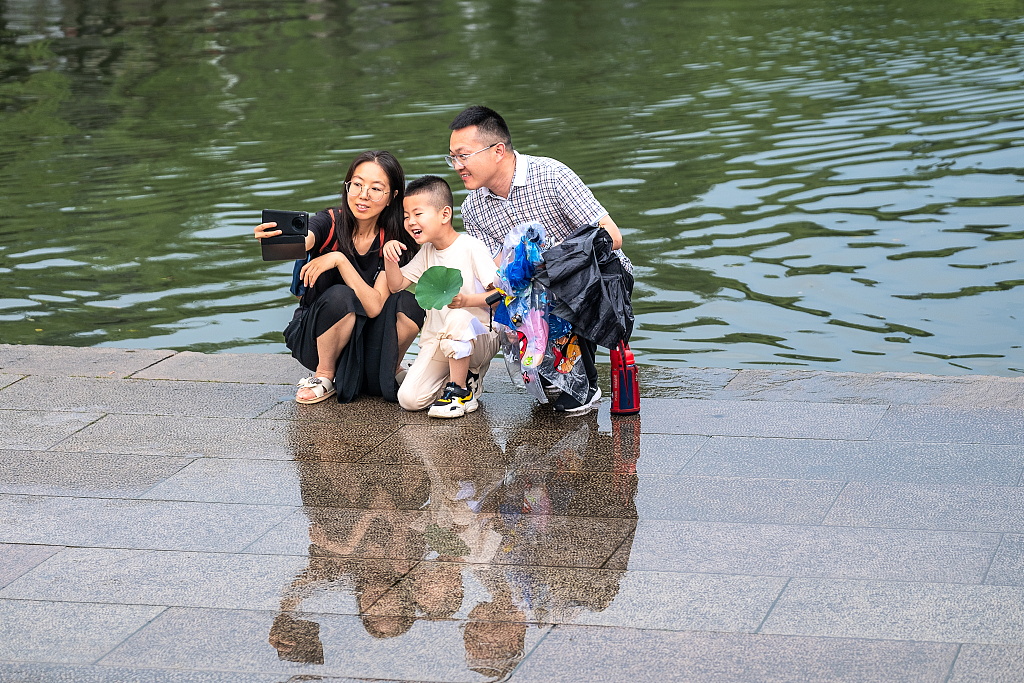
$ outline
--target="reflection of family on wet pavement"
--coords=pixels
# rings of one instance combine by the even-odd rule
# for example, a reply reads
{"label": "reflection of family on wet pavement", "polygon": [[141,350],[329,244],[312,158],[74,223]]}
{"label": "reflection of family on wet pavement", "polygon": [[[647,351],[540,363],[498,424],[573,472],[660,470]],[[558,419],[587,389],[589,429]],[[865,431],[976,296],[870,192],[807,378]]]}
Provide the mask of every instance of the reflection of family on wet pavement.
{"label": "reflection of family on wet pavement", "polygon": [[[303,612],[303,602],[320,592],[341,591],[354,595],[362,625],[370,636],[380,639],[402,636],[419,620],[458,620],[462,633],[467,667],[490,678],[503,678],[522,660],[527,629],[538,624],[569,623],[582,611],[601,612],[613,601],[627,563],[637,516],[635,507],[638,418],[615,423],[613,434],[599,432],[596,412],[557,427],[528,425],[505,430],[463,423],[406,427],[358,463],[343,462],[347,454],[331,452],[332,429],[342,431],[345,425],[319,426],[321,444],[298,458],[303,503],[309,519],[309,565],[283,589],[281,611],[271,626],[269,639],[281,659],[316,664],[326,660],[317,622]],[[607,534],[607,519],[626,520],[626,535]],[[453,443],[474,443],[474,452],[452,447]]]}

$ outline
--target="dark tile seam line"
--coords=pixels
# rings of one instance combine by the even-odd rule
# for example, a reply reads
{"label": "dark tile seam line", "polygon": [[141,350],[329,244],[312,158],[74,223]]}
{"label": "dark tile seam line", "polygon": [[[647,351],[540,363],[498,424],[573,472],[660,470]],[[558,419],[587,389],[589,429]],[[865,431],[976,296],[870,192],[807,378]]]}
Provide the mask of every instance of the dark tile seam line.
{"label": "dark tile seam line", "polygon": [[[623,539],[608,555],[598,566],[593,569],[597,570],[601,570],[605,569],[608,563],[628,542],[631,549],[635,539],[636,531],[639,525],[639,519],[629,532]],[[583,567],[573,566],[565,566],[566,570],[579,569],[583,569]]]}
{"label": "dark tile seam line", "polygon": [[893,404],[886,404],[886,408],[877,419],[864,440],[871,441],[875,439],[871,439],[878,431],[881,424],[884,420],[893,410]]}
{"label": "dark tile seam line", "polygon": [[[234,554],[282,556],[289,556],[289,553],[258,553],[248,552],[251,547],[268,536],[303,510],[303,506],[293,506],[292,511],[285,515],[274,524],[273,524],[262,533],[253,538],[250,543],[235,551],[229,553],[225,550],[225,554]],[[308,539],[309,531],[308,532],[309,520],[307,516],[307,522],[305,526],[304,537]],[[301,557],[304,555],[297,555],[296,556]]]}
{"label": "dark tile seam line", "polygon": [[[287,508],[292,511],[303,508],[302,504],[243,502],[192,500],[188,499],[156,498],[122,497],[107,495],[90,495],[74,494],[60,495],[53,493],[19,493],[0,491],[0,498],[10,497],[15,498],[21,497],[44,498],[65,501],[69,499],[73,500],[94,501],[122,501],[138,503],[160,503],[225,506],[241,506],[259,509],[276,508]],[[328,510],[341,509],[365,510],[365,508],[323,508]],[[407,512],[415,512],[413,509]]]}
{"label": "dark tile seam line", "polygon": [[769,608],[761,622],[753,632],[754,635],[759,634],[769,618],[775,607],[777,605],[785,591],[788,587],[793,578],[791,575],[786,581],[782,588]]}
{"label": "dark tile seam line", "polygon": [[[110,413],[103,411],[99,417],[62,438],[57,441],[46,448],[41,452],[50,452],[58,446],[90,427],[109,416]],[[56,451],[62,453],[65,451]]]}
{"label": "dark tile seam line", "polygon": [[953,676],[955,670],[955,666],[963,646],[963,644],[957,644],[957,647],[953,657],[946,675],[943,679],[941,683],[949,683]]}
{"label": "dark tile seam line", "polygon": [[[258,419],[258,415],[248,416],[242,416],[235,414],[216,415],[178,412],[154,412],[136,411],[128,412],[108,409],[112,406],[102,406],[98,405],[90,407],[57,407],[43,408],[39,407],[21,408],[14,408],[0,405],[0,411],[7,411],[21,413],[53,413],[68,414],[101,413],[108,415],[126,417],[166,417],[173,418],[206,419],[252,420]],[[1019,444],[994,444],[998,445],[1021,445]],[[284,421],[294,421],[292,420],[280,420]]]}
{"label": "dark tile seam line", "polygon": [[994,550],[984,573],[979,582],[979,585],[986,585],[987,576],[991,569],[1002,545],[1005,539],[1005,532],[1000,535],[999,542]]}
{"label": "dark tile seam line", "polygon": [[154,361],[148,365],[133,371],[127,375],[122,378],[127,379],[131,378],[138,373],[149,369],[181,353],[172,349],[166,349],[172,353],[164,357]]}
{"label": "dark tile seam line", "polygon": [[1024,486],[1024,468],[1022,468],[1020,477],[1018,478],[1017,487]]}
{"label": "dark tile seam line", "polygon": [[[0,388],[0,392],[11,387],[34,375],[29,374],[23,374],[19,372],[15,372],[9,373],[4,372],[3,374],[22,375],[10,383],[6,385],[2,388]],[[4,371],[1,368],[0,372]]]}
{"label": "dark tile seam line", "polygon": [[847,480],[843,484],[839,491],[818,523],[819,526],[831,526],[825,524],[825,522],[851,481]]}
{"label": "dark tile seam line", "polygon": [[[389,441],[395,437],[403,430],[406,425],[402,424],[396,424],[393,430],[374,444],[353,461],[352,464],[367,464],[374,465],[365,460],[370,454],[377,453],[385,442]],[[396,466],[402,467],[411,465],[405,463],[401,463]],[[389,463],[380,465],[390,467],[395,466]],[[403,454],[398,457],[404,457]]]}
{"label": "dark tile seam line", "polygon": [[393,583],[374,600],[370,605],[360,608],[357,596],[356,603],[356,612],[355,616],[359,617],[366,616],[390,616],[388,615],[374,615],[368,614],[375,604],[381,600],[386,595],[396,588],[401,583],[422,563],[422,559],[407,559],[409,560],[389,560],[391,561],[407,561],[411,563],[410,568],[405,572],[396,578]]}
{"label": "dark tile seam line", "polygon": [[[671,476],[680,476],[705,448],[712,441],[714,437],[706,437],[704,440],[687,460],[682,464],[678,470],[671,474]],[[640,443],[642,444],[642,439]]]}
{"label": "dark tile seam line", "polygon": [[[47,546],[50,547],[59,547],[60,549],[27,568],[9,581],[5,583],[0,583],[0,591],[4,590],[13,583],[36,569],[49,560],[56,556],[61,554],[63,550],[67,548],[66,546]],[[23,545],[21,544],[10,544],[13,545]]]}
{"label": "dark tile seam line", "polygon": [[114,645],[97,659],[90,663],[94,666],[99,665],[101,661],[107,657],[133,637],[146,628],[170,609],[167,605],[162,607],[164,608],[154,615],[133,632],[127,635]]}
{"label": "dark tile seam line", "polygon": [[[166,483],[172,478],[194,464],[196,462],[201,459],[205,459],[205,456],[193,458],[188,458],[185,456],[178,456],[189,460],[176,469],[167,476],[155,483],[139,495],[130,500],[161,500],[157,499],[145,498],[145,496],[160,486]],[[145,457],[153,457],[151,456],[142,456]],[[132,454],[125,454],[130,456]]]}
{"label": "dark tile seam line", "polygon": [[516,675],[516,673],[550,635],[563,624],[551,624],[550,627],[530,650],[523,657],[516,665],[505,680],[512,680]]}

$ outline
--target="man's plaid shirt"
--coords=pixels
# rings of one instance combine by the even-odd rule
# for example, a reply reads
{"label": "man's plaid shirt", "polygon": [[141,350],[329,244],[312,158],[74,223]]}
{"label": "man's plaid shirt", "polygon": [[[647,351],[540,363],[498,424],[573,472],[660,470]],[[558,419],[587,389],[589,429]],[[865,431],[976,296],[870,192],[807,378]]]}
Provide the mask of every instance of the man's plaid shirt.
{"label": "man's plaid shirt", "polygon": [[[500,197],[485,187],[472,191],[462,204],[461,212],[466,232],[484,242],[494,256],[499,251],[507,234],[517,225],[535,220],[545,226],[548,246],[554,246],[572,235],[582,226],[596,222],[608,214],[590,190],[576,174],[564,164],[551,158],[530,156],[515,152],[516,164],[515,174],[508,198]],[[616,251],[626,270],[632,273],[632,265],[621,251]]]}

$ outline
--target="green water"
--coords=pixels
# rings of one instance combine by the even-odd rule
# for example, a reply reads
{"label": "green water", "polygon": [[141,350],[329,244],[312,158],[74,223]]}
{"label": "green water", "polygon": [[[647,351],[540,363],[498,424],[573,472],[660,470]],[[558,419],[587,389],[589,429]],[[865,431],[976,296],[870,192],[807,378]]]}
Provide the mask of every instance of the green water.
{"label": "green water", "polygon": [[290,264],[264,264],[250,232],[262,208],[319,209],[339,201],[339,183],[353,155],[369,147],[393,150],[409,174],[438,173],[462,188],[443,160],[452,116],[468,104],[485,103],[506,115],[518,150],[558,158],[578,171],[622,228],[637,272],[635,348],[642,362],[682,366],[754,367],[779,364],[818,369],[1012,375],[1024,372],[1022,337],[1024,262],[1024,1],[854,2],[735,0],[708,2],[467,1],[367,3],[318,1],[157,2],[0,0],[0,342],[284,352],[281,333],[294,305],[286,290]]}

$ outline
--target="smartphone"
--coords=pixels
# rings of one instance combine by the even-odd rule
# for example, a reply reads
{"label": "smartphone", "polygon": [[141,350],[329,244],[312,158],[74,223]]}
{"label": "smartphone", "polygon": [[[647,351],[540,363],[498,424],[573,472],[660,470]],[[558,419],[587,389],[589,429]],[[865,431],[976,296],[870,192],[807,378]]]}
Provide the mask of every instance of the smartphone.
{"label": "smartphone", "polygon": [[274,210],[262,210],[262,223],[275,222],[282,234],[261,240],[262,257],[264,261],[293,260],[305,258],[306,254],[305,241],[308,231],[309,216],[307,212]]}

